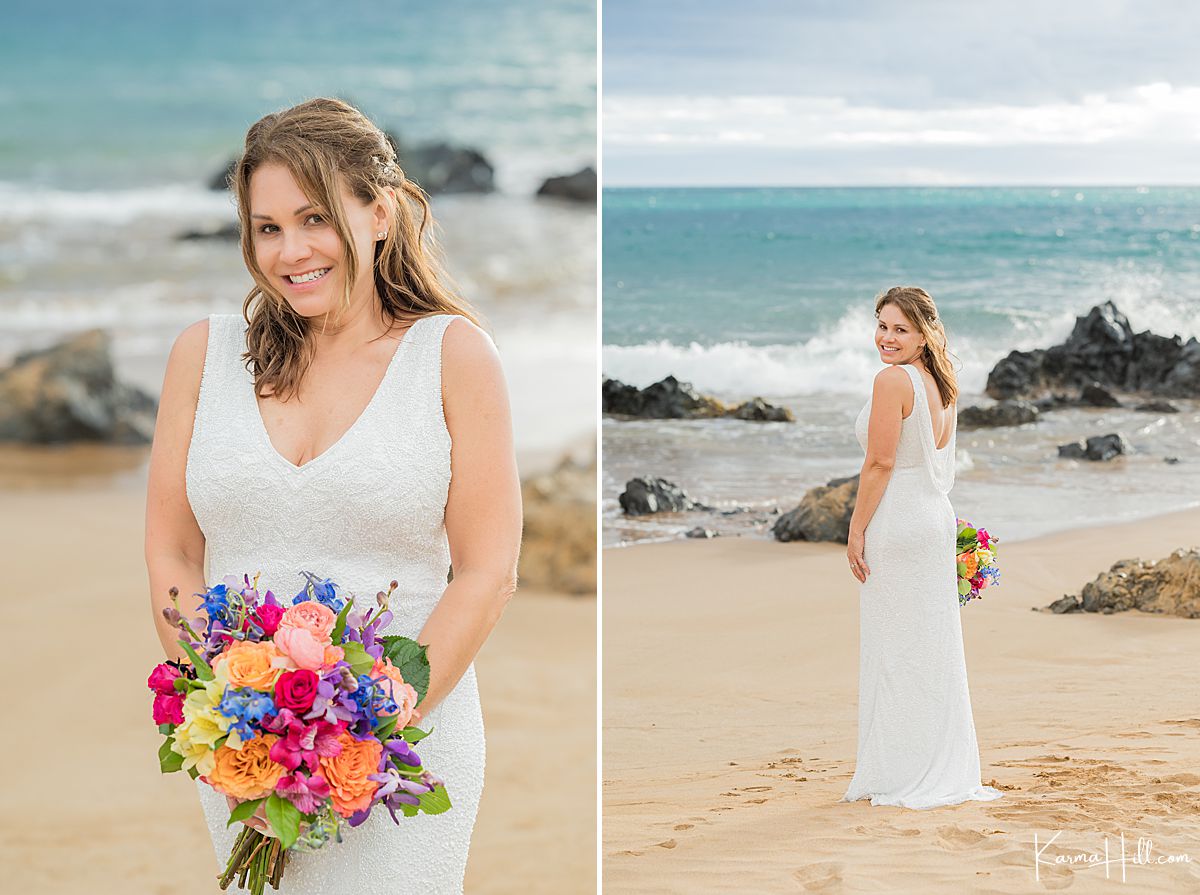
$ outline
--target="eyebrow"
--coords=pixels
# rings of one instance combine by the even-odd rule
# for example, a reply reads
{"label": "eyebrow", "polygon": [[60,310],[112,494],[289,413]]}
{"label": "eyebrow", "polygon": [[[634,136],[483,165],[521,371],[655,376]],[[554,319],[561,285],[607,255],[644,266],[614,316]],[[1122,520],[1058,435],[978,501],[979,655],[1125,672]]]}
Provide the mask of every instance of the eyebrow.
{"label": "eyebrow", "polygon": [[[297,215],[309,209],[315,207],[311,204],[307,204],[298,209],[293,212],[293,216]],[[269,220],[273,219],[269,215],[255,214],[250,217]]]}

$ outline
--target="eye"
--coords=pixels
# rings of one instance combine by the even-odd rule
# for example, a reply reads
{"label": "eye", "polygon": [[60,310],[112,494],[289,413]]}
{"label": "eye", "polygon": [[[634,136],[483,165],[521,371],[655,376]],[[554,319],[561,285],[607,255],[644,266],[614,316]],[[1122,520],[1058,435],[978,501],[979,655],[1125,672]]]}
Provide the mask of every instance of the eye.
{"label": "eye", "polygon": [[[258,233],[268,234],[268,229],[277,226],[272,224],[265,224],[256,229]],[[306,221],[316,218],[323,223],[324,219],[322,215],[318,213],[312,213],[306,219]]]}

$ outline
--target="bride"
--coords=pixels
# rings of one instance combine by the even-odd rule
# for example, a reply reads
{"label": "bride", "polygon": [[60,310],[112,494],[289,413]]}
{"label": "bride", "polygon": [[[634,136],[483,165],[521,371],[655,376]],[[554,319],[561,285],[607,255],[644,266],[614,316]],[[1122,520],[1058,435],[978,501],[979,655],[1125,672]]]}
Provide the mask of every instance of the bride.
{"label": "bride", "polygon": [[[250,129],[230,182],[239,210],[242,254],[254,283],[240,314],[215,314],[190,326],[176,339],[166,370],[150,462],[145,546],[154,621],[168,659],[185,658],[161,612],[174,585],[195,616],[199,593],[226,576],[261,573],[260,590],[271,589],[285,607],[303,589],[305,569],[368,601],[393,579],[401,583],[390,604],[396,617],[384,633],[410,636],[426,646],[432,674],[413,723],[432,731],[419,750],[428,767],[445,780],[453,808],[443,814],[404,818],[398,827],[386,811],[376,810],[341,843],[290,857],[281,892],[377,891],[461,893],[469,846],[483,785],[486,742],[473,660],[515,590],[522,512],[507,392],[496,347],[468,309],[444,287],[426,232],[431,216],[427,197],[402,172],[386,135],[357,109],[336,99],[317,98],[259,120]],[[200,778],[195,783],[221,870],[240,827],[226,827],[230,803]],[[268,833],[262,814],[245,823]]]}
{"label": "bride", "polygon": [[876,297],[875,345],[886,368],[876,375],[872,395],[856,419],[856,437],[866,453],[850,527],[847,553],[852,573],[860,583],[860,648],[857,762],[853,778],[841,802],[870,798],[872,804],[922,809],[1001,797],[1000,790],[980,784],[980,760],[967,682],[955,564],[957,519],[947,495],[954,481],[957,387],[948,355],[945,333],[932,298],[919,287],[895,287]]}

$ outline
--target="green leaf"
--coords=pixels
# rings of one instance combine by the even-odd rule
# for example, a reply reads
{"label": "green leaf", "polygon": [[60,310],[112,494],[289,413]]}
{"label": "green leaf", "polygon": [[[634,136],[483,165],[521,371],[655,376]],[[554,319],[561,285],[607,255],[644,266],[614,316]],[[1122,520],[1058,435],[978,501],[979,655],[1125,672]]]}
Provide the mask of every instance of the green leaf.
{"label": "green leaf", "polygon": [[206,661],[199,656],[187,641],[180,639],[178,642],[183,648],[188,655],[193,665],[196,669],[198,679],[202,681],[208,681],[214,679],[213,671]]}
{"label": "green leaf", "polygon": [[959,560],[956,565],[957,565],[957,573],[960,578],[967,577],[967,567],[965,563]]}
{"label": "green leaf", "polygon": [[331,641],[333,645],[339,645],[345,630],[347,616],[350,611],[353,604],[353,596],[347,599],[345,604],[339,613],[334,627],[331,633]]}
{"label": "green leaf", "polygon": [[398,670],[405,681],[416,690],[419,704],[424,698],[428,689],[430,672],[429,663],[426,655],[427,647],[419,644],[414,640],[398,635],[390,635],[380,639],[384,645],[384,654]]}
{"label": "green leaf", "polygon": [[427,814],[438,814],[443,813],[451,808],[451,803],[447,791],[443,785],[438,785],[430,792],[424,794],[419,797],[419,808]]}
{"label": "green leaf", "polygon": [[398,715],[393,715],[388,717],[375,728],[374,735],[382,742],[386,740],[393,732],[398,721]]}
{"label": "green leaf", "polygon": [[264,797],[239,803],[231,812],[230,818],[227,823],[227,827],[236,822],[244,820],[250,817],[256,812],[258,807],[264,801]]}
{"label": "green leaf", "polygon": [[186,771],[193,780],[197,779],[200,775],[198,770],[195,766],[191,766],[186,769]]}
{"label": "green leaf", "polygon": [[158,754],[160,765],[160,769],[162,773],[169,773],[177,771],[182,768],[183,756],[171,749],[172,740],[167,738],[160,747]]}
{"label": "green leaf", "polygon": [[273,793],[267,798],[265,814],[284,849],[289,849],[298,837],[301,813],[290,801]]}
{"label": "green leaf", "polygon": [[961,595],[965,595],[969,593],[971,589],[971,585],[969,580],[963,579],[958,580],[958,593]]}
{"label": "green leaf", "polygon": [[189,679],[181,676],[174,679],[172,686],[176,692],[183,693],[188,690]]}
{"label": "green leaf", "polygon": [[405,741],[412,745],[417,743],[421,740],[428,736],[431,731],[427,732],[415,727],[410,726],[405,728],[401,731],[401,735]]}
{"label": "green leaf", "polygon": [[213,751],[215,751],[224,745],[229,735],[227,733],[215,740],[212,747]]}
{"label": "green leaf", "polygon": [[362,644],[355,641],[349,641],[342,644],[345,659],[350,665],[352,671],[356,675],[369,673],[374,664],[375,660],[370,654],[366,653],[365,648]]}

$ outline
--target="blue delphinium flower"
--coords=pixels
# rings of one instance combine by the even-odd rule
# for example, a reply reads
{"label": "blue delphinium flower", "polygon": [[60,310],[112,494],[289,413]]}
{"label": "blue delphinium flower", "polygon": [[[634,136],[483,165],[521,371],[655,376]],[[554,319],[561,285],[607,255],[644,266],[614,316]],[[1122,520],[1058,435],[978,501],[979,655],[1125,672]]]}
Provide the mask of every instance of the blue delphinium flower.
{"label": "blue delphinium flower", "polygon": [[275,714],[276,708],[272,698],[267,694],[256,691],[251,688],[240,688],[226,687],[221,701],[217,708],[220,713],[236,721],[230,725],[230,730],[236,729],[243,740],[255,739],[256,732],[250,724],[261,724],[266,716]]}
{"label": "blue delphinium flower", "polygon": [[218,584],[209,589],[203,594],[200,608],[204,611],[210,621],[219,622],[226,627],[233,627],[233,614],[230,606],[228,588],[226,584]]}
{"label": "blue delphinium flower", "polygon": [[[313,599],[327,606],[335,613],[339,613],[345,604],[345,600],[337,596],[337,585],[328,578],[319,579],[310,572],[302,572],[306,579],[306,584],[294,598],[292,603],[299,603]],[[308,594],[311,586],[312,595]]]}

